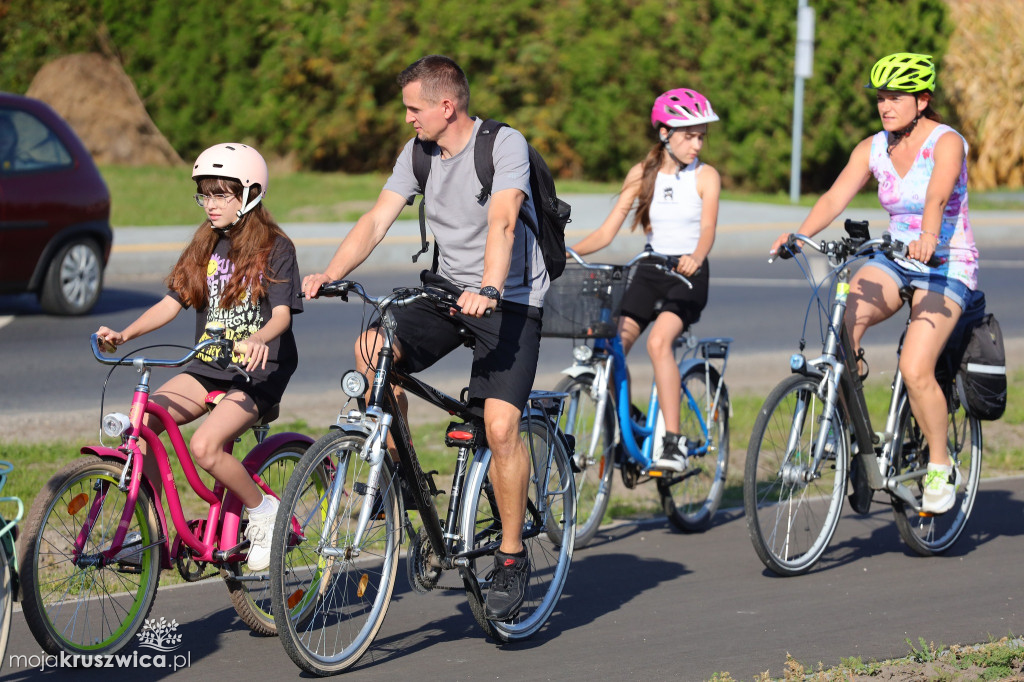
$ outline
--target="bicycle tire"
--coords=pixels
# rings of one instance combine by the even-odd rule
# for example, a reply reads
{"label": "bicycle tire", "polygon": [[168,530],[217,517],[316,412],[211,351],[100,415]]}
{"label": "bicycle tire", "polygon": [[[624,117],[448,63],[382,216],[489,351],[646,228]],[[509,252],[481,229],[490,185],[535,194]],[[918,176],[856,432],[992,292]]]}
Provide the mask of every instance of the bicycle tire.
{"label": "bicycle tire", "polygon": [[[783,577],[804,574],[815,565],[827,548],[836,529],[843,505],[849,459],[849,432],[841,411],[837,409],[834,415],[831,456],[821,465],[818,478],[807,480],[824,406],[816,393],[819,381],[794,374],[779,383],[768,396],[755,421],[748,449],[744,478],[744,504],[749,534],[757,555],[768,569]],[[796,437],[796,450],[791,452],[788,444],[796,421],[798,407],[806,410]]]}
{"label": "bicycle tire", "polygon": [[[609,395],[600,425],[595,414],[597,405],[592,392],[594,374],[587,373],[574,377],[565,377],[557,384],[555,391],[569,393],[561,425],[563,432],[575,438],[575,451],[572,455],[578,471],[574,476],[577,496],[576,505],[577,517],[575,549],[586,547],[593,539],[598,531],[610,501],[612,481],[614,473],[615,434],[614,404]],[[595,451],[591,457],[589,451],[595,425],[600,430]]]}
{"label": "bicycle tire", "polygon": [[117,486],[124,465],[92,456],[72,461],[51,478],[33,503],[24,528],[23,610],[30,630],[41,647],[50,654],[114,654],[132,642],[144,625],[156,595],[159,579],[162,538],[158,538],[158,522],[148,488],[141,485],[128,533],[139,532],[142,549],[138,562],[111,563],[102,568],[86,565],[76,566],[72,557],[76,538],[83,529],[82,523],[91,515],[96,517],[83,549],[83,555],[94,555],[108,548],[126,503],[126,496]]}
{"label": "bicycle tire", "polygon": [[[673,526],[685,533],[705,531],[710,526],[723,497],[729,461],[729,401],[727,389],[723,382],[714,415],[709,409],[721,380],[718,370],[711,366],[706,377],[704,365],[691,367],[681,378],[680,416],[681,436],[690,441],[702,443],[708,441],[706,455],[689,457],[686,471],[666,479],[657,479],[657,487],[665,514]],[[694,407],[699,409],[707,429],[707,436],[698,419]]]}
{"label": "bicycle tire", "polygon": [[[523,531],[531,565],[531,575],[522,607],[514,619],[504,622],[488,620],[485,610],[486,589],[493,571],[493,557],[489,554],[475,561],[473,568],[480,590],[467,589],[471,613],[488,636],[501,643],[526,639],[536,633],[545,623],[555,608],[567,577],[575,540],[575,495],[573,474],[568,454],[552,426],[541,418],[523,419],[520,425],[520,434],[532,434],[534,444],[529,487],[529,504],[536,506],[541,497],[547,501],[542,529],[535,528],[528,512]],[[463,526],[461,530],[463,537],[471,538],[470,549],[501,543],[501,523],[488,473],[490,459],[484,464],[474,462],[468,477],[466,508],[473,515],[473,528]],[[481,579],[481,568],[486,574]]]}
{"label": "bicycle tire", "polygon": [[[366,497],[366,478],[371,466],[361,457],[366,436],[334,430],[313,443],[295,469],[282,497],[271,552],[271,593],[273,614],[288,614],[287,619],[278,617],[277,626],[282,645],[294,663],[303,670],[321,676],[339,673],[355,664],[372,643],[385,618],[395,584],[401,535],[396,481],[387,458],[380,474],[385,485],[381,498]],[[378,500],[379,513],[370,521],[359,548],[351,546],[360,511],[367,500]],[[336,476],[344,476],[343,498],[332,527],[327,529],[325,517],[332,482]],[[346,557],[326,557],[316,551],[321,538],[331,547],[348,547]],[[292,530],[292,518],[298,521],[302,536],[298,538]]]}
{"label": "bicycle tire", "polygon": [[[257,574],[248,569],[244,561],[231,565],[231,575],[226,575],[224,579],[233,605],[240,618],[254,633],[264,636],[276,636],[277,630],[273,615],[269,581],[260,581],[238,580],[234,576],[249,577]],[[256,474],[278,495],[284,490],[296,465],[310,446],[305,441],[295,441],[284,444],[273,451],[259,467]],[[243,542],[244,527],[240,522],[237,543]],[[243,514],[247,514],[243,504]]]}
{"label": "bicycle tire", "polygon": [[2,671],[11,627],[11,621],[13,614],[13,591],[11,567],[6,549],[0,544],[0,671]]}
{"label": "bicycle tire", "polygon": [[[981,421],[970,415],[953,395],[948,413],[947,440],[948,453],[956,462],[965,478],[953,507],[947,513],[936,515],[921,515],[918,510],[893,496],[893,509],[897,526],[904,541],[917,555],[930,556],[943,553],[952,547],[965,529],[973,507],[980,479],[983,447]],[[897,463],[897,474],[911,474],[927,466],[927,445],[909,406],[909,401],[905,396],[899,409],[898,425],[893,461]],[[920,506],[924,478],[920,477],[912,488]]]}

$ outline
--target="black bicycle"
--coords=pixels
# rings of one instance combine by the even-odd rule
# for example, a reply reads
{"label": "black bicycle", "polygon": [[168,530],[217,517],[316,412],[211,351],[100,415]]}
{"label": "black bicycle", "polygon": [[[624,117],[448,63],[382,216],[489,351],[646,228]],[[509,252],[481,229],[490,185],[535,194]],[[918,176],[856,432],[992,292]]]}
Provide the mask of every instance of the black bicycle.
{"label": "black bicycle", "polygon": [[[458,292],[431,285],[400,289],[380,298],[370,297],[356,281],[336,281],[323,286],[319,295],[345,299],[354,294],[377,310],[369,322],[379,324],[383,339],[368,400],[364,400],[368,380],[355,369],[342,376],[342,389],[357,409],[342,412],[330,432],[313,445],[296,468],[283,496],[271,552],[272,603],[277,610],[282,645],[298,667],[318,675],[336,674],[352,666],[369,647],[384,621],[394,587],[403,532],[411,538],[407,559],[409,583],[419,593],[435,588],[444,570],[458,570],[465,587],[473,617],[489,636],[502,643],[527,638],[543,627],[559,599],[569,569],[575,537],[576,503],[570,441],[557,427],[566,393],[532,391],[520,425],[531,468],[527,508],[521,535],[531,560],[531,575],[523,607],[510,621],[490,621],[485,614],[485,597],[493,568],[493,553],[501,546],[502,526],[488,472],[491,458],[481,418],[471,411],[465,400],[456,399],[395,368],[393,349],[396,322],[390,311],[423,299],[443,310],[457,309]],[[445,444],[458,450],[445,520],[441,521],[433,500],[440,492],[431,473],[422,471],[408,426],[395,400],[396,385],[460,419],[448,426]],[[405,497],[418,512],[423,527],[414,532]],[[386,446],[390,432],[400,461],[394,464]],[[474,337],[463,328],[464,343],[471,346]],[[287,521],[297,518],[299,530]]]}
{"label": "black bicycle", "polygon": [[[948,372],[940,380],[947,402],[947,448],[950,457],[964,475],[952,510],[940,515],[922,511],[921,501],[928,460],[927,444],[911,408],[898,364],[892,383],[892,395],[883,431],[875,432],[867,409],[858,365],[844,321],[850,275],[849,262],[875,255],[896,259],[905,256],[905,245],[889,236],[868,240],[867,222],[846,221],[848,237],[820,243],[794,233],[785,248],[792,252],[805,245],[826,255],[833,266],[834,287],[821,356],[812,359],[796,353],[789,361],[793,374],[776,386],[766,399],[756,419],[748,447],[744,483],[744,503],[749,533],[756,552],[767,568],[782,576],[804,574],[818,561],[827,548],[837,526],[848,479],[852,485],[851,504],[857,512],[866,513],[874,490],[888,494],[900,534],[911,549],[923,557],[947,551],[962,534],[971,513],[980,477],[982,454],[981,422],[964,408],[957,387],[956,371]],[[913,293],[904,290],[901,294],[906,301]]]}

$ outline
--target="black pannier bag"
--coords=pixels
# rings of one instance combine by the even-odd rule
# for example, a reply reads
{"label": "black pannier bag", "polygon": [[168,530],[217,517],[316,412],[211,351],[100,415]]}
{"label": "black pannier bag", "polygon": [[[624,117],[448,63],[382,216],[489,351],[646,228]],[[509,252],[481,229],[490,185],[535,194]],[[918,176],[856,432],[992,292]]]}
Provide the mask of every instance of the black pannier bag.
{"label": "black pannier bag", "polygon": [[974,290],[936,366],[936,376],[947,395],[954,384],[952,377],[956,376],[957,397],[971,415],[983,420],[997,420],[1004,414],[1007,397],[1007,387],[1004,344],[999,324],[993,314],[986,314],[984,292]]}

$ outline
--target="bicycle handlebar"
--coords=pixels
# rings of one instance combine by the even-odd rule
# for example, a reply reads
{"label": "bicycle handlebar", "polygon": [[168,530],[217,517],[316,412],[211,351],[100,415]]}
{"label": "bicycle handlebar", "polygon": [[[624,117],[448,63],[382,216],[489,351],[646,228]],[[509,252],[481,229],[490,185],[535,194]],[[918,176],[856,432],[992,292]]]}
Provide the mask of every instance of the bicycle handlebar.
{"label": "bicycle handlebar", "polygon": [[[433,276],[420,287],[403,287],[394,289],[392,293],[382,296],[370,296],[360,283],[350,280],[338,280],[322,284],[317,295],[325,297],[337,297],[347,301],[348,294],[353,293],[367,303],[373,306],[383,313],[390,307],[402,308],[422,299],[430,300],[434,305],[445,310],[450,309],[461,312],[458,302],[462,292],[454,285],[438,276]],[[483,314],[488,318],[494,309],[489,309]]]}
{"label": "bicycle handlebar", "polygon": [[[907,245],[900,241],[892,239],[888,232],[877,238],[865,240],[848,237],[844,237],[837,240],[817,242],[803,234],[791,233],[785,244],[780,247],[777,256],[782,259],[790,259],[799,248],[793,248],[800,244],[804,244],[840,263],[847,261],[850,257],[861,257],[873,252],[881,253],[888,258],[907,258]],[[933,255],[925,265],[935,267],[944,264],[944,260]],[[769,257],[769,263],[774,262],[776,256]]]}
{"label": "bicycle handlebar", "polygon": [[[197,344],[182,357],[176,360],[153,359],[127,356],[119,358],[104,355],[100,347],[100,342],[98,334],[93,333],[90,338],[91,348],[96,360],[105,365],[122,366],[133,366],[138,368],[175,367],[180,367],[191,361],[200,353],[206,349],[216,346],[222,347],[227,354],[222,356],[229,359],[234,342],[228,339],[220,338],[211,338]],[[241,374],[249,382],[250,378],[247,372],[237,365],[229,364],[225,368],[229,368]]]}
{"label": "bicycle handlebar", "polygon": [[622,265],[606,264],[591,264],[569,247],[565,251],[579,264],[587,269],[607,271],[618,269],[625,270],[630,268],[642,261],[654,261],[650,263],[660,270],[680,280],[692,289],[692,284],[689,279],[676,271],[680,258],[655,252],[648,246],[645,250]]}

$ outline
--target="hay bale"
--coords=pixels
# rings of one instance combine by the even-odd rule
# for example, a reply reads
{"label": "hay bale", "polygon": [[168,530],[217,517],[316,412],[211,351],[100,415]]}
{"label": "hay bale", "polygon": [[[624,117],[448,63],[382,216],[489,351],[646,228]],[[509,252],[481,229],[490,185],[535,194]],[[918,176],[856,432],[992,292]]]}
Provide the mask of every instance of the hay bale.
{"label": "hay bale", "polygon": [[26,94],[46,102],[70,124],[99,164],[176,166],[185,164],[150,118],[133,84],[118,62],[98,54],[75,54],[59,58],[47,64],[36,74]]}
{"label": "hay bale", "polygon": [[971,187],[978,190],[1024,186],[1024,92],[1024,18],[1020,0],[948,0],[951,20],[955,27],[947,52],[940,67],[939,88],[955,109],[961,124],[961,131],[970,144],[969,170]]}

